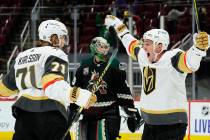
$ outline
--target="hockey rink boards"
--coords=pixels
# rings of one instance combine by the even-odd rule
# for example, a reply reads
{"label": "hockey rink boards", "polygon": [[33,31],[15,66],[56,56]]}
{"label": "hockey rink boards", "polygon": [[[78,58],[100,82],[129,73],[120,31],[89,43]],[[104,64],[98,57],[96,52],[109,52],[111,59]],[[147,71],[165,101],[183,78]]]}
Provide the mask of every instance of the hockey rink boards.
{"label": "hockey rink boards", "polygon": [[[189,113],[188,123],[189,121],[188,129],[186,134],[185,140],[210,140],[210,100],[193,100],[188,102],[189,110],[188,115]],[[14,100],[9,99],[1,99],[0,97],[0,140],[11,140],[14,132],[14,127],[15,119],[12,117],[11,106],[14,102]],[[143,128],[141,126],[140,130],[134,133],[130,133],[127,127],[126,122],[122,117],[121,124],[121,128],[120,133],[121,139],[118,140],[140,140],[142,134]],[[75,129],[76,125],[74,125],[71,132],[73,139],[71,140],[76,140],[76,136]],[[139,107],[139,102],[135,102],[136,107]],[[121,110],[121,115],[126,115],[122,112]]]}

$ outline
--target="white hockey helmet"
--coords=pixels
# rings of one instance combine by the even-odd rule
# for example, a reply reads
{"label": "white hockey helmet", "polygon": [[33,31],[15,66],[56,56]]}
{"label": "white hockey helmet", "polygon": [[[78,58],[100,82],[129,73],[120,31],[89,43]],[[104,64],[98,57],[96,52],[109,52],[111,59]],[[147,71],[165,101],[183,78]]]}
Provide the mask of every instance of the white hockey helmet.
{"label": "white hockey helmet", "polygon": [[55,20],[47,20],[45,21],[44,21],[40,24],[38,28],[39,38],[41,40],[43,40],[51,43],[50,39],[53,34],[55,34],[59,37],[57,38],[64,37],[65,41],[65,45],[68,45],[69,42],[68,31],[65,25],[59,21]]}
{"label": "white hockey helmet", "polygon": [[163,50],[167,50],[168,46],[170,41],[168,32],[166,30],[160,29],[152,29],[144,33],[143,38],[143,39],[147,39],[153,41],[153,43],[157,44],[161,43],[163,46]]}

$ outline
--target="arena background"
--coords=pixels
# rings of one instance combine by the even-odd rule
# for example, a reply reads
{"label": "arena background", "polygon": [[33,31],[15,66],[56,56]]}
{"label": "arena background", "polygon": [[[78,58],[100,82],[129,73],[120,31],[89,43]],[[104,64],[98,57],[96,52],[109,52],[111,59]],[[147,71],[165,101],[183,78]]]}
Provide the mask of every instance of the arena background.
{"label": "arena background", "polygon": [[[0,72],[1,76],[7,73],[9,68],[15,57],[18,53],[28,48],[35,47],[34,43],[37,39],[37,28],[40,22],[46,19],[53,19],[58,18],[67,25],[68,29],[71,34],[69,35],[70,41],[69,47],[65,50],[69,57],[70,63],[69,67],[70,71],[70,79],[72,80],[80,60],[89,55],[89,44],[92,38],[96,36],[106,36],[103,24],[105,15],[112,14],[124,20],[133,35],[140,39],[145,31],[154,28],[162,28],[167,30],[170,35],[170,42],[169,50],[178,47],[184,50],[188,49],[192,44],[192,34],[197,31],[196,28],[193,3],[193,0],[0,0]],[[189,126],[187,131],[187,135],[185,139],[198,140],[210,140],[210,62],[210,53],[208,50],[207,56],[203,59],[199,70],[195,73],[188,75],[186,82],[187,88],[187,93],[189,108]],[[121,63],[121,68],[127,71],[127,80],[133,95],[135,97],[137,108],[139,103],[141,86],[141,74],[139,71],[137,62],[131,60],[127,55],[122,45],[117,56]],[[0,140],[10,140],[13,132],[14,120],[12,116],[10,106],[17,97],[8,98],[0,97]],[[201,30],[210,33],[210,0],[197,0],[198,12]],[[140,139],[142,130],[132,134],[127,130],[127,126],[122,122],[121,130],[122,140],[131,140]]]}

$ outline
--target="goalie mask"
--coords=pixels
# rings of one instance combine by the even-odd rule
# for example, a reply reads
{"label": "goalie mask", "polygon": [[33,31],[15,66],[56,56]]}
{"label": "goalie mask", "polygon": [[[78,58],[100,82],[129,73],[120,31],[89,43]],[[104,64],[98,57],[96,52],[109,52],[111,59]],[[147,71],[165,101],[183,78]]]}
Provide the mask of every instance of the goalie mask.
{"label": "goalie mask", "polygon": [[50,43],[52,43],[51,40],[51,36],[53,35],[57,35],[59,40],[59,42],[58,46],[60,47],[61,43],[61,39],[64,40],[64,45],[68,45],[69,44],[69,40],[68,33],[67,29],[65,25],[59,21],[55,20],[47,20],[45,21],[44,21],[40,24],[38,29],[39,37],[40,40],[46,41]]}
{"label": "goalie mask", "polygon": [[162,29],[152,29],[150,30],[145,33],[144,33],[143,37],[144,41],[146,39],[153,41],[154,45],[157,45],[161,43],[163,47],[163,50],[167,50],[169,43],[169,35],[167,31]]}
{"label": "goalie mask", "polygon": [[91,54],[97,57],[99,60],[104,62],[107,61],[107,55],[110,48],[110,46],[108,42],[102,37],[95,37],[92,41],[90,45]]}

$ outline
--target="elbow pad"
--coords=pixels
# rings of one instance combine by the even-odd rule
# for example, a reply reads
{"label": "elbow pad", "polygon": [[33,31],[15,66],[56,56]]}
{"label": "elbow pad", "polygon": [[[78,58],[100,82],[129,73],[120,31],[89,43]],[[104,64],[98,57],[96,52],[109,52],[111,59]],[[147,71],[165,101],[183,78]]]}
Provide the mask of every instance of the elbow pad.
{"label": "elbow pad", "polygon": [[186,53],[186,63],[187,67],[193,71],[199,70],[198,69],[200,66],[200,64],[202,57],[206,56],[206,51],[199,50],[199,49],[194,46],[192,46]]}

